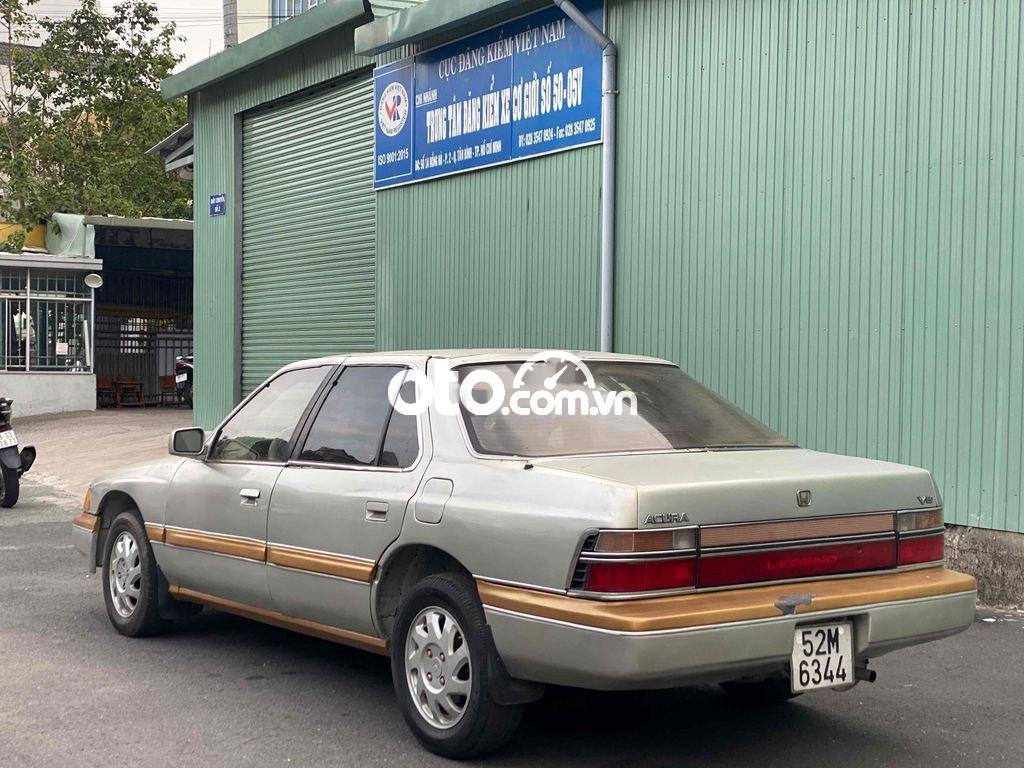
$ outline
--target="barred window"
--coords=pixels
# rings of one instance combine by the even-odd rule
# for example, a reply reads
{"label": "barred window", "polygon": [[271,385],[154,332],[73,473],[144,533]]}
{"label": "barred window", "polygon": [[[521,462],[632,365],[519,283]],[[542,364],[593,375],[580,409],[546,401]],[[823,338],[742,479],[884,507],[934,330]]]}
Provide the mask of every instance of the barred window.
{"label": "barred window", "polygon": [[13,371],[39,370],[43,371],[90,372],[93,366],[91,323],[92,302],[90,289],[85,285],[83,273],[59,270],[0,267],[0,370]]}
{"label": "barred window", "polygon": [[270,13],[271,25],[274,26],[318,5],[318,0],[270,0]]}
{"label": "barred window", "polygon": [[83,273],[33,270],[30,282],[32,294],[42,294],[65,297],[84,298],[89,297],[89,291],[84,282],[84,277]]}

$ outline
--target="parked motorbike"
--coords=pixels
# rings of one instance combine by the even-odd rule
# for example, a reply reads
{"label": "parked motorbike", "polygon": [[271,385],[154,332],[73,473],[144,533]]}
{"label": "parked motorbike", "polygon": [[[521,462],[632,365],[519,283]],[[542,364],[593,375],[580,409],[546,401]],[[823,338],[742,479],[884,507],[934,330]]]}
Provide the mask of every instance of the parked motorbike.
{"label": "parked motorbike", "polygon": [[193,380],[194,370],[193,355],[186,356],[176,356],[174,371],[178,397],[191,409],[193,406]]}
{"label": "parked motorbike", "polygon": [[13,401],[0,397],[0,507],[12,508],[18,501],[20,489],[20,476],[30,469],[36,457],[36,449],[32,446],[26,446],[18,451],[18,439],[11,425],[11,418]]}

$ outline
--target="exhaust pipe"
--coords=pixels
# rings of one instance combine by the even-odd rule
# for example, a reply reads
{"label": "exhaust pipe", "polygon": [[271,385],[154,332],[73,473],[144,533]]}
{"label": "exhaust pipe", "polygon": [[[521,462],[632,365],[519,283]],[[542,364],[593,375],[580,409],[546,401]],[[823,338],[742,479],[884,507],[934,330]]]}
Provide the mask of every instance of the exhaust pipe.
{"label": "exhaust pipe", "polygon": [[872,683],[876,681],[877,677],[877,671],[868,669],[868,662],[864,662],[864,664],[855,667],[855,678],[859,681],[863,681]]}

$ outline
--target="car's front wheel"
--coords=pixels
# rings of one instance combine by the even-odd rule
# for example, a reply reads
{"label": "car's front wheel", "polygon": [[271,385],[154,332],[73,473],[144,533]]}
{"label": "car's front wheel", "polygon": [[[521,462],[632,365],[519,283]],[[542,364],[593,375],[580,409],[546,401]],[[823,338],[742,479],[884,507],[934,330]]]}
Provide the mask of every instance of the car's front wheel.
{"label": "car's front wheel", "polygon": [[134,511],[124,511],[115,518],[105,540],[102,575],[104,599],[110,621],[121,634],[133,637],[157,634],[165,628],[166,622],[160,617],[158,596],[159,578],[153,553],[140,518]]}
{"label": "car's front wheel", "polygon": [[391,649],[392,672],[395,689],[406,722],[423,745],[432,752],[450,758],[468,758],[498,749],[510,740],[521,719],[522,705],[498,705],[492,697],[492,685],[488,675],[497,666],[490,657],[495,652],[487,632],[485,618],[472,582],[463,576],[441,574],[423,578],[404,598],[397,614]]}

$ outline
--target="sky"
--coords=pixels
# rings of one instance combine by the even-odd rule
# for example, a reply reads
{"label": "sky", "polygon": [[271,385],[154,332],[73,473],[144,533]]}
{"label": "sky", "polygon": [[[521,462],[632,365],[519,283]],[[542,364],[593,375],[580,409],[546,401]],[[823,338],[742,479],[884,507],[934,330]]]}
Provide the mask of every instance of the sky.
{"label": "sky", "polygon": [[[177,51],[186,57],[178,68],[183,68],[221,50],[223,46],[222,0],[154,0],[162,22],[176,21],[179,35],[186,38],[177,44]],[[33,9],[38,16],[65,17],[80,4],[78,0],[41,0]],[[101,9],[110,11],[116,0],[100,0]]]}

